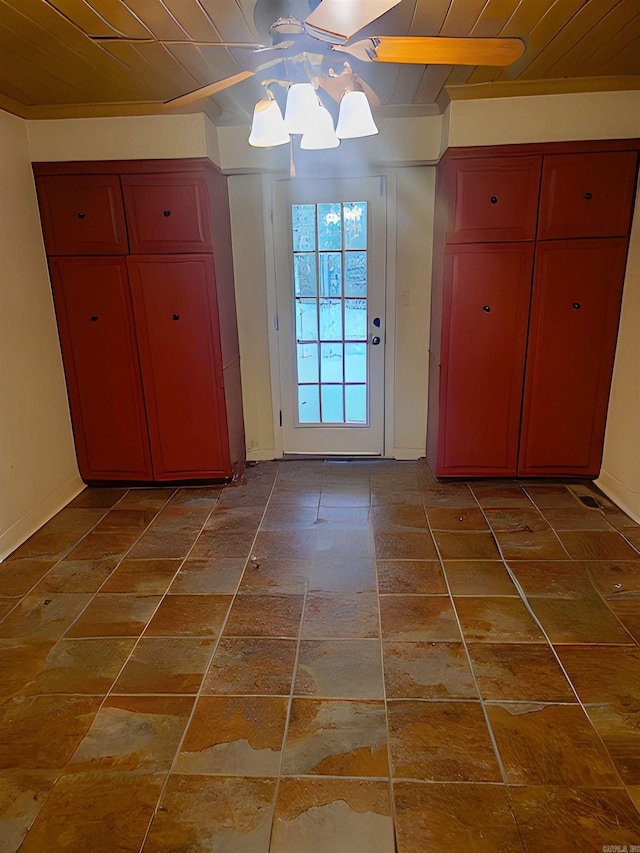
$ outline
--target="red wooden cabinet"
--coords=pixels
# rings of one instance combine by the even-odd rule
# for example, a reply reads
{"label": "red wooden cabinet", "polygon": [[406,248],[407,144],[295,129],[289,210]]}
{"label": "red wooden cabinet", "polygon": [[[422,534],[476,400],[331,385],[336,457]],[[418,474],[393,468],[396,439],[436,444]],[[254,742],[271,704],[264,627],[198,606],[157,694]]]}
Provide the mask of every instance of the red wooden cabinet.
{"label": "red wooden cabinet", "polygon": [[437,466],[439,474],[453,476],[472,472],[479,476],[512,476],[516,473],[522,389],[530,296],[533,253],[532,244],[523,243],[460,245],[449,249],[445,258],[443,348],[449,354],[442,367],[440,411],[440,449]]}
{"label": "red wooden cabinet", "polygon": [[608,399],[616,342],[627,246],[626,238],[615,239],[555,241],[541,244],[537,251],[532,311],[523,406],[522,431],[518,472],[523,476],[569,474],[596,477],[600,468]]}
{"label": "red wooden cabinet", "polygon": [[558,154],[545,157],[543,168],[538,236],[540,240],[567,238],[626,236],[629,230],[634,193],[637,155],[635,151],[616,151],[573,154]]}
{"label": "red wooden cabinet", "polygon": [[115,175],[48,175],[37,179],[37,189],[46,250],[49,255],[106,254],[126,255],[128,251],[127,231],[119,177]]}
{"label": "red wooden cabinet", "polygon": [[51,275],[80,473],[85,479],[106,480],[152,480],[151,458],[125,258],[61,258],[51,260]]}
{"label": "red wooden cabinet", "polygon": [[[80,470],[85,481],[174,481],[229,478],[242,471],[245,453],[240,370],[226,179],[204,161],[137,161],[133,162],[34,164],[52,280]],[[103,257],[110,252],[124,257]]]}
{"label": "red wooden cabinet", "polygon": [[557,144],[449,151],[438,169],[435,220],[427,457],[435,476],[597,476],[600,469],[609,392],[613,366],[637,167],[638,142]]}
{"label": "red wooden cabinet", "polygon": [[530,157],[494,158],[476,158],[451,162],[449,175],[451,204],[447,238],[447,243],[473,243],[491,241],[522,241],[534,239],[537,214],[537,205],[540,177],[541,157]]}
{"label": "red wooden cabinet", "polygon": [[149,254],[210,251],[212,247],[208,185],[203,175],[188,173],[166,174],[148,174],[123,175],[122,181],[132,254]]}
{"label": "red wooden cabinet", "polygon": [[128,262],[154,466],[154,479],[159,480],[187,479],[194,476],[225,477],[232,466],[224,426],[227,422],[220,350],[217,345],[218,325],[213,261],[210,255],[130,257]]}

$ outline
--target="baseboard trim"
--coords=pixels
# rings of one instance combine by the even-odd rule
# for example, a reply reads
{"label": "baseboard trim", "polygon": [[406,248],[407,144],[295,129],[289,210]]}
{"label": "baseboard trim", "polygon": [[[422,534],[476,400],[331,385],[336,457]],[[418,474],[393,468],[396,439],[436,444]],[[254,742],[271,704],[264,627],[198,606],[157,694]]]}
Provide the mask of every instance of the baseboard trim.
{"label": "baseboard trim", "polygon": [[0,534],[0,562],[4,559],[32,535],[36,531],[82,491],[85,487],[84,482],[77,476],[61,486],[48,496],[29,512],[13,524],[5,531]]}
{"label": "baseboard trim", "polygon": [[633,492],[605,471],[601,471],[599,478],[595,481],[595,485],[603,491],[615,504],[635,521],[640,524],[640,496],[637,492]]}

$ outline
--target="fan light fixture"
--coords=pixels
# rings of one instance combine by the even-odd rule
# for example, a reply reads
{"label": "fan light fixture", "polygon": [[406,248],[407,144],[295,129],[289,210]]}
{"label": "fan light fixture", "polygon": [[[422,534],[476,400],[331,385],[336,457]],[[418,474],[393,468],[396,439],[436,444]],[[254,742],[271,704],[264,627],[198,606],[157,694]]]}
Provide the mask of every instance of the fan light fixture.
{"label": "fan light fixture", "polygon": [[269,98],[258,101],[254,109],[249,144],[256,147],[275,147],[290,141],[292,135],[301,135],[300,148],[305,149],[326,149],[338,147],[341,139],[366,137],[378,133],[366,94],[362,91],[347,90],[340,101],[337,125],[335,129],[329,112],[322,104],[312,83],[292,83],[272,80],[265,82],[264,86],[275,83],[288,86],[284,119],[277,103],[267,88]]}

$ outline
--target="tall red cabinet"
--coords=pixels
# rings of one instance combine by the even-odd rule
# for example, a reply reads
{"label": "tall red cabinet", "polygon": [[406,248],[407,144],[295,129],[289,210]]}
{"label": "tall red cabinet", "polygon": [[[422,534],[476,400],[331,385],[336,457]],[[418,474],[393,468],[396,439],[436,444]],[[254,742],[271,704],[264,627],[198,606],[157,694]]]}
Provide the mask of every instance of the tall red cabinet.
{"label": "tall red cabinet", "polygon": [[244,436],[229,217],[226,180],[207,160],[34,164],[44,238],[48,256],[80,473],[87,482],[183,481],[232,478],[244,465]]}
{"label": "tall red cabinet", "polygon": [[449,150],[438,167],[433,279],[427,459],[438,477],[595,476],[599,475],[637,171],[637,141],[592,143]]}

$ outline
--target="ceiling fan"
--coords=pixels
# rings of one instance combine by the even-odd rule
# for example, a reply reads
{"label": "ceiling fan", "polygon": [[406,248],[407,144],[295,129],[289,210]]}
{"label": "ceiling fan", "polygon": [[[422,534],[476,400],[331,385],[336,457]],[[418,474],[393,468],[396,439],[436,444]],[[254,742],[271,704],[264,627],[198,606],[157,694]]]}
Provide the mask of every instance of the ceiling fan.
{"label": "ceiling fan", "polygon": [[[191,43],[201,46],[251,50],[254,54],[264,54],[265,63],[259,64],[254,71],[245,70],[167,101],[167,108],[179,107],[198,102],[241,82],[283,60],[314,67],[316,71],[323,68],[325,60],[335,60],[340,57],[364,63],[386,63],[509,66],[523,54],[525,46],[520,38],[492,38],[421,36],[368,36],[355,41],[351,38],[398,4],[402,0],[257,0],[254,15],[257,29],[262,32],[269,31],[271,45],[234,42],[170,41],[154,39],[129,39],[124,36],[90,36],[94,41],[159,42],[164,44]],[[314,74],[316,83],[338,100],[345,88],[335,84],[338,78],[349,79],[375,98],[374,93],[351,68],[347,61],[344,74],[336,75],[332,70]]]}

